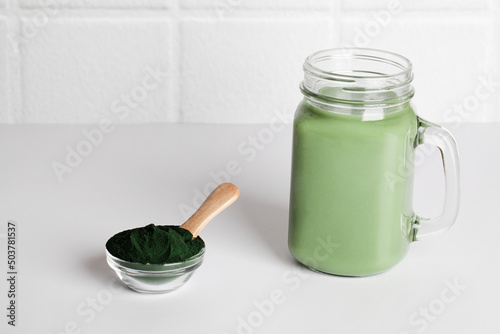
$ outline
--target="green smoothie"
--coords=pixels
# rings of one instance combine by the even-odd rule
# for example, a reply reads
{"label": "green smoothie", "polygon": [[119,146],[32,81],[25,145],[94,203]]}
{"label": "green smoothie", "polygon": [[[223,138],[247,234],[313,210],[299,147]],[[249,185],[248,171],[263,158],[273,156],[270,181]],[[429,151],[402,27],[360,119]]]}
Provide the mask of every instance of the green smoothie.
{"label": "green smoothie", "polygon": [[364,276],[382,272],[392,267],[404,257],[411,241],[413,211],[412,204],[413,165],[414,145],[417,132],[417,118],[408,101],[388,113],[368,111],[349,114],[336,113],[322,110],[313,106],[306,98],[299,106],[295,116],[293,142],[292,176],[290,206],[289,241],[290,251],[298,261],[318,271],[345,276]]}

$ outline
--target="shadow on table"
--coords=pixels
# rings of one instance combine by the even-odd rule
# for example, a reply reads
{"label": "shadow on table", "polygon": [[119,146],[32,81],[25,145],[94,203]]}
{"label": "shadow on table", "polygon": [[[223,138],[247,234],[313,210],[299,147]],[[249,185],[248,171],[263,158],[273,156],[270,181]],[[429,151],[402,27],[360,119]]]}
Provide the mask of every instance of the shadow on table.
{"label": "shadow on table", "polygon": [[281,206],[251,197],[250,198],[241,196],[238,202],[238,207],[240,211],[245,217],[242,221],[250,227],[269,247],[272,252],[282,261],[289,263],[295,263],[294,259],[289,252],[287,243],[288,237],[288,208],[285,206]]}

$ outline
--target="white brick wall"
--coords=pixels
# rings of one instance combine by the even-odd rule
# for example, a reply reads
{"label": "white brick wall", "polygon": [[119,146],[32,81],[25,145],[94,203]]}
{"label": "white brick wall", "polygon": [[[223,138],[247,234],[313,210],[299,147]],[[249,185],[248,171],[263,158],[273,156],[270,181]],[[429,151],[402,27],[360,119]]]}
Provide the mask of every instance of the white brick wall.
{"label": "white brick wall", "polygon": [[[456,121],[477,122],[500,121],[500,85],[484,87],[484,82],[490,80],[500,81],[500,0],[425,1],[401,0],[400,10],[392,14],[388,11],[396,0],[252,0],[0,0],[0,123],[96,123],[107,117],[118,123],[170,122],[250,123],[267,122],[277,110],[292,112],[301,98],[298,86],[302,76],[302,62],[307,55],[319,49],[349,45],[381,48],[401,53],[413,61],[415,69],[416,106],[420,115],[436,122]],[[477,87],[489,93],[487,97],[475,98]],[[466,109],[460,115],[457,108]]]}

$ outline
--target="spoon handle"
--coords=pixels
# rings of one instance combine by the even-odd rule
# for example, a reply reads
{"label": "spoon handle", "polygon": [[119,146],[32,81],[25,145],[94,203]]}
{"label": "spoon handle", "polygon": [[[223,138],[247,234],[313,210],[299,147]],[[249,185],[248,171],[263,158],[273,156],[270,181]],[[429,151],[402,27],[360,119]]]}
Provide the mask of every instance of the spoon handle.
{"label": "spoon handle", "polygon": [[196,212],[184,223],[180,227],[189,231],[193,234],[193,238],[197,237],[198,235],[208,222],[234,202],[238,197],[240,193],[238,187],[231,183],[223,183],[218,186],[207,198]]}

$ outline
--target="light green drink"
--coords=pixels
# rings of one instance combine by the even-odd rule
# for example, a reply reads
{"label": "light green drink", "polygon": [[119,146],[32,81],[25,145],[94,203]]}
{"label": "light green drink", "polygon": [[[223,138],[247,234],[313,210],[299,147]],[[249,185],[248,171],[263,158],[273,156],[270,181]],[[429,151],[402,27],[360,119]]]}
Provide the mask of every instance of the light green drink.
{"label": "light green drink", "polygon": [[[353,65],[352,61],[338,65],[333,70],[343,74],[321,71],[321,66],[336,66],[334,62],[345,61],[346,53],[310,69],[307,64],[327,57],[320,52],[306,59],[306,77],[301,87],[305,98],[296,111],[294,126],[289,232],[289,249],[297,260],[315,270],[333,274],[351,276],[365,276],[382,272],[392,267],[404,258],[411,242],[415,240],[420,220],[413,212],[412,200],[415,147],[422,142],[427,128],[440,129],[441,133],[449,134],[444,130],[419,119],[410,106],[410,100],[413,95],[411,71],[398,71],[394,76],[387,78],[381,74],[391,70],[394,60],[383,63],[377,71],[370,71],[367,53],[379,51],[356,49],[363,54],[358,64],[362,69],[347,75],[344,67]],[[327,54],[341,50],[325,50]],[[379,59],[381,55],[375,54],[373,59]],[[458,196],[458,187],[454,191]],[[401,57],[400,62],[407,59]]]}
{"label": "light green drink", "polygon": [[[317,260],[317,270],[358,276],[381,272],[391,267],[402,259],[407,252],[413,215],[412,206],[412,175],[409,158],[414,154],[414,142],[418,120],[409,105],[377,121],[363,121],[361,116],[341,115],[323,111],[303,102],[297,111],[294,128],[294,145],[290,215],[290,249],[297,259],[302,262]],[[323,253],[331,253],[323,259],[318,249],[321,238],[333,244],[330,249],[325,245]]]}

